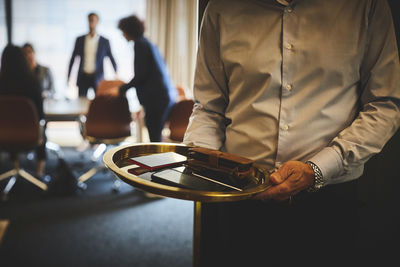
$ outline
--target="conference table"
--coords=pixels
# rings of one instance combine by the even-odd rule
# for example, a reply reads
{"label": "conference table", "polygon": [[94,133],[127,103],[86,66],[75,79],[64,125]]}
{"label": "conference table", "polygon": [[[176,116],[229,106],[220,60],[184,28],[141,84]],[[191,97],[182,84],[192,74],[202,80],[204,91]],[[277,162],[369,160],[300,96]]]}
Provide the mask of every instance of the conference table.
{"label": "conference table", "polygon": [[45,121],[74,121],[78,120],[80,116],[85,115],[89,109],[90,101],[88,98],[81,97],[73,99],[66,98],[56,99],[45,99],[43,105],[45,116]]}
{"label": "conference table", "polygon": [[[85,97],[77,97],[79,98],[74,98],[44,99],[43,105],[45,117],[46,122],[57,121],[76,121],[80,122],[80,117],[86,115],[89,109],[90,104],[91,100]],[[138,116],[139,111],[136,106],[130,105],[130,109],[135,121],[136,125],[136,130],[137,142],[142,142],[143,140],[142,131],[144,126],[144,122],[142,116]]]}

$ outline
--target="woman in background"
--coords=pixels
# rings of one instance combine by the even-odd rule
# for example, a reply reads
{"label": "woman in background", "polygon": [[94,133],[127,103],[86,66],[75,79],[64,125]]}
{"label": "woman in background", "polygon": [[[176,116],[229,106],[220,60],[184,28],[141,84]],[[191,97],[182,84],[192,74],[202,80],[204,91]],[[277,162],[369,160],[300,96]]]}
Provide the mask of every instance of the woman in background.
{"label": "woman in background", "polygon": [[[41,94],[41,88],[39,82],[35,77],[29,68],[26,58],[21,48],[13,45],[7,45],[3,51],[1,59],[0,78],[0,95],[14,95],[25,96],[32,100],[38,112],[38,116],[40,120],[44,118],[43,105],[43,100]],[[39,176],[43,176],[45,167],[46,156],[46,149],[45,147],[46,139],[44,135],[44,142],[36,149],[37,173]]]}
{"label": "woman in background", "polygon": [[143,36],[145,28],[143,23],[137,16],[130,16],[120,20],[118,26],[122,32],[127,41],[134,41],[134,69],[135,75],[133,79],[126,84],[122,85],[119,89],[120,94],[124,95],[129,88],[135,87],[139,102],[143,106],[145,113],[145,121],[151,142],[158,142],[162,141],[162,130],[167,119],[170,111],[177,100],[177,91],[169,76],[167,67],[157,47],[151,43],[148,39]]}
{"label": "woman in background", "polygon": [[28,65],[31,70],[39,81],[39,83],[41,87],[42,96],[46,98],[50,98],[54,97],[55,93],[53,77],[51,70],[47,67],[38,63],[36,59],[36,56],[35,51],[31,43],[25,43],[22,48],[25,55],[27,59]]}

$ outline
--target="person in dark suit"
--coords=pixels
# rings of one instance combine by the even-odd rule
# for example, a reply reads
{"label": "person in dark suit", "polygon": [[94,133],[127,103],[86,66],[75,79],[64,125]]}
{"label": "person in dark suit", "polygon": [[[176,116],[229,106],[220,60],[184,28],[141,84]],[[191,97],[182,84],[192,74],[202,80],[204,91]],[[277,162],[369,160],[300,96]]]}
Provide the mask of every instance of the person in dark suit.
{"label": "person in dark suit", "polygon": [[99,19],[98,15],[95,13],[91,13],[88,15],[89,29],[89,33],[83,36],[79,36],[76,40],[73,52],[70,61],[68,71],[68,80],[69,82],[72,67],[76,57],[79,56],[80,60],[77,78],[77,85],[79,89],[79,96],[85,97],[89,88],[93,88],[96,92],[97,85],[104,77],[104,73],[103,62],[105,57],[109,57],[115,71],[117,71],[117,66],[111,51],[109,40],[97,34],[96,29]]}
{"label": "person in dark suit", "polygon": [[151,142],[159,142],[163,139],[161,133],[170,111],[177,100],[177,90],[170,77],[164,60],[156,46],[143,36],[145,28],[143,22],[137,16],[130,16],[120,20],[118,26],[122,32],[127,41],[134,41],[134,52],[135,56],[134,65],[135,75],[131,81],[118,88],[121,95],[125,94],[130,87],[135,87],[139,102],[143,106],[145,113],[145,121]]}

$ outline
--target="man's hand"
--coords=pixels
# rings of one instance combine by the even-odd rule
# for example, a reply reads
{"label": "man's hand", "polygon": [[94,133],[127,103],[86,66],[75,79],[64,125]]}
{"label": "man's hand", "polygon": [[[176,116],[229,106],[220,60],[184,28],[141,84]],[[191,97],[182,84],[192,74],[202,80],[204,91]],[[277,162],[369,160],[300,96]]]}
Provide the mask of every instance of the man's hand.
{"label": "man's hand", "polygon": [[289,161],[284,164],[276,171],[270,175],[270,183],[273,185],[263,192],[256,195],[254,199],[273,199],[282,201],[313,185],[314,181],[314,172],[312,168],[308,164],[297,161]]}

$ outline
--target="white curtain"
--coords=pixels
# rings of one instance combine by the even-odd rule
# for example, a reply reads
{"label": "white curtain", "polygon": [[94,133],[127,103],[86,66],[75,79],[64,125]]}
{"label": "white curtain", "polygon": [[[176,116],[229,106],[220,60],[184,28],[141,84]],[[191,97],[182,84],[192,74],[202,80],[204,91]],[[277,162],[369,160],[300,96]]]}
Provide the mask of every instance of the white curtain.
{"label": "white curtain", "polygon": [[184,88],[187,95],[191,97],[192,93],[197,43],[197,28],[198,0],[147,0],[146,5],[146,29],[145,34],[153,43],[157,45],[165,59],[167,65],[171,76],[175,84]]}

